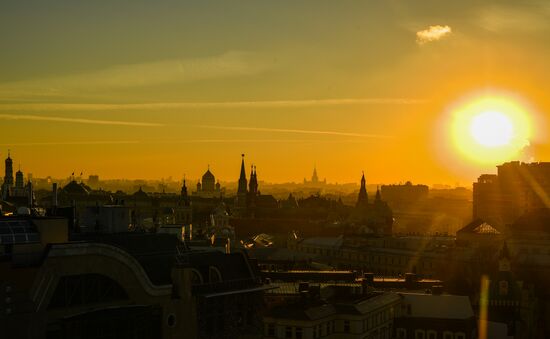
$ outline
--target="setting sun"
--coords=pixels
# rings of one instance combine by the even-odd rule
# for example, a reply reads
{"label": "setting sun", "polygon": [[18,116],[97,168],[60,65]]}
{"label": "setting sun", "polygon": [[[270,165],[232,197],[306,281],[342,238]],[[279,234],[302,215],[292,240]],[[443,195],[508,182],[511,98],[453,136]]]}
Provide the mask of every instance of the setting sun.
{"label": "setting sun", "polygon": [[514,97],[505,95],[491,95],[471,98],[461,101],[452,111],[452,121],[451,126],[453,143],[457,150],[466,158],[479,163],[493,163],[508,160],[518,155],[524,147],[528,145],[532,132],[530,112]]}
{"label": "setting sun", "polygon": [[513,136],[514,130],[513,124],[507,116],[499,112],[491,111],[487,112],[484,112],[472,118],[470,129],[471,134],[475,141],[482,146],[489,147],[497,147],[507,145],[510,143]]}

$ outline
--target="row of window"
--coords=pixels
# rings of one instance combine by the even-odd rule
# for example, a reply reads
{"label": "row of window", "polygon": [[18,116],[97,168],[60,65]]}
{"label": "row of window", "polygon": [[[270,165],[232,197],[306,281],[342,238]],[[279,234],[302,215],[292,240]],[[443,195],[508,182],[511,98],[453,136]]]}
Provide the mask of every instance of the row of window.
{"label": "row of window", "polygon": [[[363,320],[363,332],[365,332],[375,328],[391,320],[393,317],[394,308],[390,308],[371,315],[367,318]],[[321,338],[336,332],[336,320],[331,320],[314,326],[313,331],[313,338]],[[295,339],[302,339],[304,331],[303,327],[285,326],[284,331],[284,338]],[[277,337],[276,326],[273,322],[266,325],[266,333],[268,337]],[[342,325],[342,333],[352,333],[351,324],[350,320],[343,320]]]}
{"label": "row of window", "polygon": [[[337,253],[340,251],[324,249],[307,247],[302,247],[298,249],[307,253],[326,255],[339,256],[345,259],[354,260],[362,260],[366,262],[379,263],[377,264],[400,265],[405,265],[409,263],[409,257],[397,256],[372,256],[365,254],[360,254],[348,252],[344,253]],[[433,262],[429,261],[422,261],[421,266],[425,268],[434,268]]]}
{"label": "row of window", "polygon": [[[438,336],[438,332],[434,330],[430,330],[416,329],[414,332],[414,339],[435,339],[439,338],[448,339],[465,339],[466,337],[465,332],[459,332],[443,331],[442,336]],[[407,339],[407,330],[403,328],[396,328],[396,339]]]}

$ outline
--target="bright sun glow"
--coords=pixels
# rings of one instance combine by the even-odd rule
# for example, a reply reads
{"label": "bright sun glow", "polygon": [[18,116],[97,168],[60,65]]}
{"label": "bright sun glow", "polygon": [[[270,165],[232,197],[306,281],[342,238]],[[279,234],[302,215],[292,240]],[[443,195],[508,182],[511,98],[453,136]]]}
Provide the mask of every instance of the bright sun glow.
{"label": "bright sun glow", "polygon": [[524,147],[528,145],[532,133],[530,115],[522,104],[511,96],[486,95],[466,99],[452,109],[452,115],[451,134],[455,148],[466,158],[479,163],[491,164],[511,160],[518,157]]}
{"label": "bright sun glow", "polygon": [[490,111],[488,112],[484,112],[474,117],[473,117],[470,128],[470,133],[477,143],[483,146],[490,147],[495,147],[507,145],[511,142],[513,136],[514,128],[513,124],[507,116],[499,112]]}

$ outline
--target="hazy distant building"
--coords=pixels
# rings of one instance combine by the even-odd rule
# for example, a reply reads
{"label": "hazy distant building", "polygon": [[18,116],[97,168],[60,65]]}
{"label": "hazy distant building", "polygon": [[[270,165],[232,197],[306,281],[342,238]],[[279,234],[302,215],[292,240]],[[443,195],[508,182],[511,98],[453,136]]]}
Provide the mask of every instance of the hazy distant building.
{"label": "hazy distant building", "polygon": [[428,186],[424,185],[414,185],[409,181],[402,185],[381,185],[381,195],[383,199],[393,206],[396,205],[410,204],[418,202],[424,200],[428,198],[429,190]]}
{"label": "hazy distant building", "polygon": [[204,198],[223,198],[224,194],[225,194],[225,190],[221,188],[219,181],[217,183],[215,177],[209,167],[202,177],[202,180],[197,183],[197,188],[195,192],[193,192],[193,196]]}
{"label": "hazy distant building", "polygon": [[325,185],[326,183],[326,178],[321,181],[318,176],[316,167],[315,165],[313,171],[310,182],[309,180],[308,182],[304,177],[303,183],[307,186],[318,186]]}
{"label": "hazy distant building", "polygon": [[511,224],[521,215],[533,210],[550,206],[550,162],[530,163],[522,163],[515,161],[497,166],[498,171],[497,175],[481,175],[473,185],[473,218],[483,220],[495,226],[500,227]]}
{"label": "hazy distant building", "polygon": [[99,184],[99,176],[97,175],[89,175],[88,181],[87,184],[92,187],[97,188]]}

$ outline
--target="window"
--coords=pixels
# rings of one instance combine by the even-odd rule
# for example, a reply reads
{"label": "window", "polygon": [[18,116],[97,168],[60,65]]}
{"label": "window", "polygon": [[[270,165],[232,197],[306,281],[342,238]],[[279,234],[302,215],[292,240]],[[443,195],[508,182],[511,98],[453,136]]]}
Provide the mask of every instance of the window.
{"label": "window", "polygon": [[344,331],[345,333],[349,333],[350,331],[350,322],[346,320],[344,322]]}
{"label": "window", "polygon": [[503,296],[504,296],[508,295],[509,285],[508,286],[508,281],[503,280],[499,282],[499,294]]}
{"label": "window", "polygon": [[427,339],[437,339],[437,332],[433,330],[428,330],[427,333]]}
{"label": "window", "polygon": [[285,328],[285,338],[292,338],[292,328],[288,326],[286,327]]}
{"label": "window", "polygon": [[454,337],[453,333],[448,331],[445,331],[443,334],[443,339],[453,339]]}
{"label": "window", "polygon": [[425,339],[425,331],[423,330],[415,330],[415,339]]}
{"label": "window", "polygon": [[274,337],[275,335],[275,324],[268,324],[267,327],[267,336]]}
{"label": "window", "polygon": [[303,331],[301,327],[296,327],[295,332],[295,338],[298,339],[302,339],[303,335],[302,337]]}
{"label": "window", "polygon": [[465,339],[465,333],[461,332],[457,332],[456,334],[455,332],[454,338],[457,339]]}
{"label": "window", "polygon": [[396,331],[397,339],[406,339],[407,336],[405,335],[407,334],[406,329],[402,328],[398,328]]}

